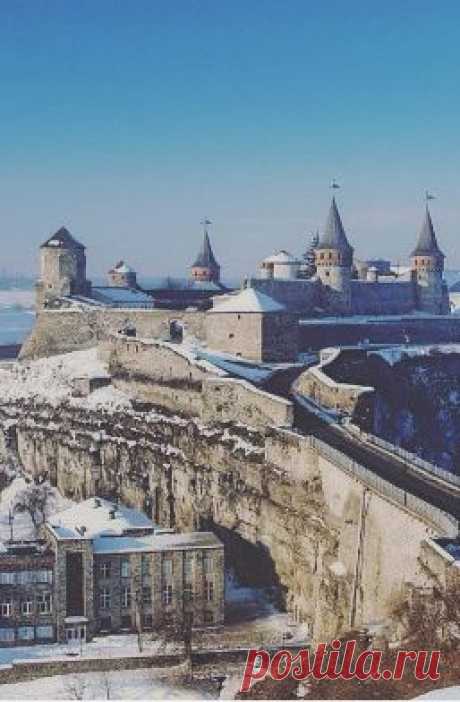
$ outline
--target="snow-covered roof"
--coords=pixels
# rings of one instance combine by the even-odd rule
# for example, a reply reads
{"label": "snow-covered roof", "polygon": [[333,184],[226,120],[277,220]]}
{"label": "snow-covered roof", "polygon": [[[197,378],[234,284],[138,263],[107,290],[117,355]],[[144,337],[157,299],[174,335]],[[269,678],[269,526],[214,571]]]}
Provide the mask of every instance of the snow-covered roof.
{"label": "snow-covered roof", "polygon": [[141,307],[154,308],[154,302],[151,296],[137,289],[105,286],[93,286],[91,293],[93,299],[109,306],[125,307],[130,308]]}
{"label": "snow-covered roof", "polygon": [[134,269],[132,268],[123,261],[119,261],[110,272],[125,273],[134,273]]}
{"label": "snow-covered roof", "polygon": [[284,250],[282,250],[272,255],[263,260],[263,263],[284,264],[297,264],[301,262],[291,254]]}
{"label": "snow-covered roof", "polygon": [[238,294],[229,296],[223,301],[218,303],[215,307],[208,311],[208,314],[213,313],[273,313],[285,311],[285,307],[269,296],[251,287],[245,289]]}
{"label": "snow-covered roof", "polygon": [[93,540],[93,547],[94,553],[100,554],[107,553],[117,553],[137,551],[138,552],[151,552],[177,550],[184,550],[202,548],[219,548],[223,545],[218,538],[211,532],[188,532],[184,533],[158,533],[150,535],[134,537],[124,536],[119,537],[115,536],[99,536]]}
{"label": "snow-covered roof", "polygon": [[151,520],[142,512],[102,498],[92,497],[67,509],[50,516],[46,523],[58,539],[86,539],[98,537],[104,534],[115,536],[121,536],[133,530],[146,529],[154,531],[155,526]]}

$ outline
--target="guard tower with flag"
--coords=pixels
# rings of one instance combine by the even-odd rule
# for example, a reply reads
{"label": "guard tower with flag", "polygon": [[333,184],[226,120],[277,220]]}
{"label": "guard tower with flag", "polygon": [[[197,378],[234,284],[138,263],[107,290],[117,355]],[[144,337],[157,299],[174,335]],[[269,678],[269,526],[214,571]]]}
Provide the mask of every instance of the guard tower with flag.
{"label": "guard tower with flag", "polygon": [[438,244],[427,200],[434,198],[426,193],[426,204],[424,220],[414,249],[411,254],[411,266],[416,287],[417,308],[425,312],[433,314],[449,314],[449,304],[447,287],[443,279],[444,261],[445,257]]}
{"label": "guard tower with flag", "polygon": [[196,259],[191,268],[191,280],[200,282],[209,281],[216,283],[220,283],[220,267],[215,258],[210,241],[208,232],[208,228],[211,223],[209,219],[204,219],[202,223],[203,227],[203,243]]}
{"label": "guard tower with flag", "polygon": [[315,250],[315,263],[318,277],[331,293],[329,302],[336,312],[348,313],[351,309],[351,285],[353,258],[353,247],[349,244],[338,209],[335,197],[333,197],[325,226]]}

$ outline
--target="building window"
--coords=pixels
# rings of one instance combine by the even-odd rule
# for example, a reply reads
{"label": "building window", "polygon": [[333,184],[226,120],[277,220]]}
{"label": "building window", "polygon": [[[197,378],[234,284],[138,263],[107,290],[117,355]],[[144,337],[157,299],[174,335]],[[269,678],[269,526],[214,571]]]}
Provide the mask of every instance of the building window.
{"label": "building window", "polygon": [[108,588],[103,588],[100,590],[99,597],[99,605],[101,609],[109,609],[111,605],[111,597],[110,592]]}
{"label": "building window", "polygon": [[0,603],[0,617],[5,618],[7,618],[11,616],[12,612],[12,603],[10,599],[6,599],[1,602]]}
{"label": "building window", "polygon": [[34,640],[35,636],[34,626],[25,626],[23,627],[18,627],[17,634],[18,632],[18,639],[23,640]]}
{"label": "building window", "polygon": [[33,582],[41,583],[45,583],[52,584],[53,578],[53,570],[37,570],[33,575]]}
{"label": "building window", "polygon": [[149,576],[150,574],[150,560],[149,556],[142,555],[141,566],[141,573],[143,577]]}
{"label": "building window", "polygon": [[193,601],[193,585],[190,583],[186,583],[184,586],[184,601],[189,602]]}
{"label": "building window", "polygon": [[213,581],[207,580],[206,581],[205,587],[206,599],[208,601],[213,601],[214,597],[214,585]]}
{"label": "building window", "polygon": [[131,588],[129,585],[122,588],[122,607],[125,608],[130,608],[131,606]]}
{"label": "building window", "polygon": [[152,629],[153,627],[153,618],[152,614],[144,614],[142,618],[142,625],[144,629]]}
{"label": "building window", "polygon": [[53,639],[54,637],[53,627],[52,625],[46,626],[37,626],[36,629],[36,638],[39,639]]}
{"label": "building window", "polygon": [[111,566],[110,562],[102,562],[99,567],[99,574],[100,578],[105,579],[106,579],[110,578],[111,570]]}
{"label": "building window", "polygon": [[22,601],[21,602],[21,614],[24,616],[28,616],[32,614],[33,612],[33,601],[31,600],[24,600]]}
{"label": "building window", "polygon": [[209,611],[204,611],[204,623],[207,624],[213,624],[214,622],[214,616],[213,612]]}
{"label": "building window", "polygon": [[212,555],[206,554],[205,553],[204,560],[204,572],[207,573],[213,573],[214,569],[214,560]]}
{"label": "building window", "polygon": [[142,601],[143,605],[150,605],[152,601],[152,596],[151,587],[147,586],[143,586],[142,591]]}
{"label": "building window", "polygon": [[40,614],[49,614],[52,610],[52,606],[51,593],[45,592],[39,594],[38,599],[38,610]]}
{"label": "building window", "polygon": [[15,632],[13,628],[0,628],[0,641],[7,642],[14,642],[15,638]]}
{"label": "building window", "polygon": [[16,578],[17,584],[24,585],[32,583],[34,574],[32,571],[19,571]]}
{"label": "building window", "polygon": [[172,602],[172,586],[170,585],[166,585],[163,589],[163,604],[166,605],[170,605]]}
{"label": "building window", "polygon": [[162,564],[162,572],[163,578],[171,578],[172,576],[172,560],[170,559],[163,559]]}
{"label": "building window", "polygon": [[0,572],[0,584],[9,584],[14,585],[16,581],[16,573],[14,572]]}
{"label": "building window", "polygon": [[130,577],[130,563],[128,559],[122,559],[121,564],[121,577]]}
{"label": "building window", "polygon": [[194,566],[194,561],[193,556],[187,555],[189,556],[186,555],[184,563],[184,575],[185,579],[190,580],[193,578]]}

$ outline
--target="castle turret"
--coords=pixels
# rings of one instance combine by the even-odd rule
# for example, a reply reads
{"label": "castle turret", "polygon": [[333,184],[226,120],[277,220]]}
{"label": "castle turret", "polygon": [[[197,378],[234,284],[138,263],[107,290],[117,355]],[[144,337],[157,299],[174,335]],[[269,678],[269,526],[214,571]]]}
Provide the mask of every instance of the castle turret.
{"label": "castle turret", "polygon": [[445,257],[438,244],[430,212],[427,204],[423,223],[416,246],[411,254],[411,265],[417,292],[417,306],[420,310],[433,314],[447,314],[449,310],[449,305],[447,287],[443,280],[444,261]]}
{"label": "castle turret", "polygon": [[91,284],[86,278],[86,263],[85,246],[76,240],[64,226],[42,244],[40,248],[40,276],[37,286],[37,307],[43,306],[53,299],[73,295],[86,295],[90,294]]}
{"label": "castle turret", "polygon": [[207,225],[211,222],[204,220],[204,230],[203,243],[196,259],[191,268],[191,279],[198,281],[211,281],[217,283],[220,281],[220,267],[215,258],[211,245],[207,229]]}
{"label": "castle turret", "polygon": [[137,288],[137,275],[135,271],[122,260],[121,259],[113,268],[108,271],[108,277],[110,285],[116,287],[130,288],[133,289]]}
{"label": "castle turret", "polygon": [[347,312],[351,311],[351,285],[353,258],[353,249],[348,241],[334,197],[333,197],[324,231],[321,235],[315,251],[315,262],[318,276],[324,285],[328,287],[332,294],[329,303],[335,311]]}

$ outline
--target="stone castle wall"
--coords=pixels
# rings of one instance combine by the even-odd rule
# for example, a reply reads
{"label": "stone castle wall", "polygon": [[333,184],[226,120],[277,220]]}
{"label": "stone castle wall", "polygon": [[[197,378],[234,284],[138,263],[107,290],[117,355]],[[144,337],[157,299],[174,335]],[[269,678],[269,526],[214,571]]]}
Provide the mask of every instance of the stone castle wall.
{"label": "stone castle wall", "polygon": [[396,281],[386,282],[380,281],[376,282],[356,280],[351,280],[351,308],[353,314],[371,314],[378,315],[409,314],[416,308],[417,302],[415,291],[415,284],[411,281]]}
{"label": "stone castle wall", "polygon": [[430,344],[456,342],[460,342],[460,316],[447,315],[443,316],[415,316],[387,317],[363,319],[350,317],[313,319],[304,319],[300,321],[299,330],[299,347],[301,351],[316,350],[330,346],[355,345],[367,340],[371,343],[384,344],[388,343],[401,344],[411,343]]}
{"label": "stone castle wall", "polygon": [[203,421],[240,422],[260,428],[272,426],[293,426],[293,408],[291,402],[262,391],[245,381],[230,377],[225,373],[205,362],[188,357],[182,353],[180,345],[117,336],[113,336],[102,345],[101,354],[108,360],[113,384],[136,400],[163,406],[174,412],[179,411],[187,415],[201,417]]}
{"label": "stone castle wall", "polygon": [[200,339],[205,337],[203,312],[192,312],[173,310],[160,310],[108,308],[87,308],[83,310],[71,308],[66,309],[44,310],[39,311],[34,329],[22,347],[20,359],[29,359],[58,354],[94,346],[126,326],[134,326],[139,337],[154,338],[168,335],[171,321],[176,320],[183,325],[187,333]]}
{"label": "stone castle wall", "polygon": [[337,382],[327,375],[327,367],[324,372],[321,365],[307,369],[302,373],[294,383],[294,391],[310,399],[320,406],[325,408],[344,412],[352,416],[354,415],[357,409],[358,403],[362,402],[364,394],[369,402],[371,402],[376,390],[372,387],[366,387],[361,385]]}

